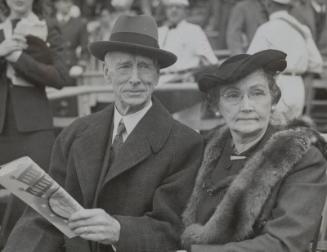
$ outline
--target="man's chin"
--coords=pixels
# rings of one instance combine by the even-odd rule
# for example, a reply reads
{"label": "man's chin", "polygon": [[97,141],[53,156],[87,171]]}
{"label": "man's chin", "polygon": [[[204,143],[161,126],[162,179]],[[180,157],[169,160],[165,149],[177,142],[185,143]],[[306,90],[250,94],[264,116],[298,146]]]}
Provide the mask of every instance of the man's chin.
{"label": "man's chin", "polygon": [[147,102],[148,101],[140,100],[130,100],[124,104],[126,105],[124,106],[128,107],[128,109],[129,113],[133,113],[138,111],[142,109],[146,106]]}

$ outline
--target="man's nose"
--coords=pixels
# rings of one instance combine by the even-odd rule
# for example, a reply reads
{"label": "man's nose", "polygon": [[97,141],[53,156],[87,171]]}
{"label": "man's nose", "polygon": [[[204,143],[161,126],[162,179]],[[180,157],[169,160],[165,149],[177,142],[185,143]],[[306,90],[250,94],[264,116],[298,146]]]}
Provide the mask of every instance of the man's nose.
{"label": "man's nose", "polygon": [[252,102],[249,98],[247,94],[244,94],[240,102],[241,110],[244,111],[251,111],[253,110],[253,106]]}
{"label": "man's nose", "polygon": [[133,85],[137,85],[141,83],[140,76],[139,78],[139,73],[137,67],[133,67],[129,81],[129,83]]}

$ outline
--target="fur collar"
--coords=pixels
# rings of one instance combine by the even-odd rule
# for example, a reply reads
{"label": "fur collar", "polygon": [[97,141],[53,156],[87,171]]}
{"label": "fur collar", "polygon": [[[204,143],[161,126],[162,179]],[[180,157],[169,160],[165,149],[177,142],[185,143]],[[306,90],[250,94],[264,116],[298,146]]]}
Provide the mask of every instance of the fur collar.
{"label": "fur collar", "polygon": [[220,157],[229,132],[227,128],[223,128],[215,133],[211,138],[207,145],[204,155],[203,161],[198,173],[194,189],[186,209],[183,214],[183,221],[186,227],[182,237],[182,243],[186,247],[191,244],[221,244],[232,241],[240,241],[253,236],[253,227],[273,189],[292,169],[297,162],[301,159],[311,146],[311,138],[305,130],[293,129],[282,130],[273,134],[265,144],[263,149],[254,154],[246,163],[243,169],[235,178],[230,185],[225,194],[223,199],[217,207],[214,213],[205,225],[195,224],[195,217],[199,203],[203,194],[202,187],[205,176],[213,170],[216,162]]}

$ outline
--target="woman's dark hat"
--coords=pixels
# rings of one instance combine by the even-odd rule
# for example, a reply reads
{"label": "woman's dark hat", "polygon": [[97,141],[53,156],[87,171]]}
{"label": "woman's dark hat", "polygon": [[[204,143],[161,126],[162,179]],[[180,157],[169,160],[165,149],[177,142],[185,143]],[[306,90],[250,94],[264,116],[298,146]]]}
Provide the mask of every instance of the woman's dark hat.
{"label": "woman's dark hat", "polygon": [[107,52],[114,51],[121,51],[139,54],[153,58],[158,60],[160,68],[168,67],[176,62],[177,58],[173,53],[160,49],[158,43],[158,31],[156,23],[153,17],[145,15],[135,16],[121,15],[114,24],[112,32],[109,41],[99,41],[91,43],[89,47],[90,52],[97,58],[103,61]]}
{"label": "woman's dark hat", "polygon": [[225,61],[218,67],[214,73],[206,74],[201,75],[198,81],[200,91],[206,92],[212,88],[223,85],[227,85],[235,82],[245,77],[256,70],[261,68],[274,74],[281,72],[285,69],[287,65],[286,58],[287,55],[283,52],[278,50],[269,49],[258,52],[252,55],[246,54],[240,54],[229,58]]}

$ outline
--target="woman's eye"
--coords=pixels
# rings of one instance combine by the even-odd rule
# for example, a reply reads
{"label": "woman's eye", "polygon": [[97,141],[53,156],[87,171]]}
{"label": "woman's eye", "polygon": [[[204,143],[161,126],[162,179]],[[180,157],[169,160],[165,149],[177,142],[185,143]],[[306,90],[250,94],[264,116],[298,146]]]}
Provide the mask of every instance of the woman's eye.
{"label": "woman's eye", "polygon": [[150,67],[146,64],[140,64],[139,67],[143,69],[148,69]]}
{"label": "woman's eye", "polygon": [[256,91],[251,92],[253,96],[264,96],[265,95],[265,91],[261,90],[254,90]]}
{"label": "woman's eye", "polygon": [[228,98],[236,98],[240,96],[240,94],[235,92],[236,93],[228,93],[224,95]]}

